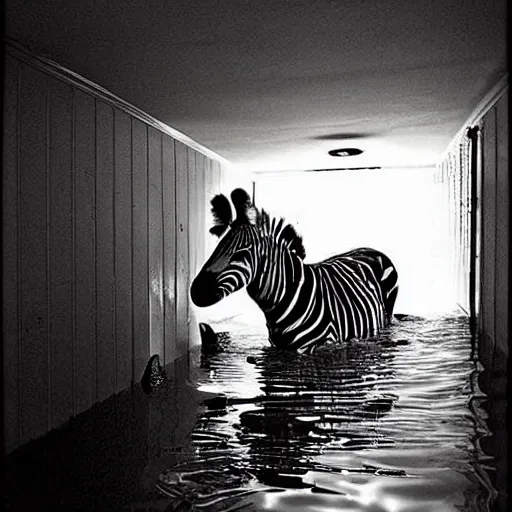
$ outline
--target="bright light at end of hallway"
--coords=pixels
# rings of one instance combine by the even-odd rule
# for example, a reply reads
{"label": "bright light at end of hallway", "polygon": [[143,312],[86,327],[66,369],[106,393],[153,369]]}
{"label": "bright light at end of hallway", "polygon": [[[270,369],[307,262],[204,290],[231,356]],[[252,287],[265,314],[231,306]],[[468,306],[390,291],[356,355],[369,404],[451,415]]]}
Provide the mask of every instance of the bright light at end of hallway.
{"label": "bright light at end of hallway", "polygon": [[422,169],[405,169],[359,170],[321,173],[279,174],[259,178],[257,182],[257,206],[285,219],[295,225],[304,242],[306,250],[306,262],[311,263],[359,247],[371,247],[388,254],[399,272],[399,291],[394,312],[424,315],[454,311],[455,306],[450,265],[448,257],[449,239],[445,213],[442,204],[442,187],[434,183],[434,168]]}

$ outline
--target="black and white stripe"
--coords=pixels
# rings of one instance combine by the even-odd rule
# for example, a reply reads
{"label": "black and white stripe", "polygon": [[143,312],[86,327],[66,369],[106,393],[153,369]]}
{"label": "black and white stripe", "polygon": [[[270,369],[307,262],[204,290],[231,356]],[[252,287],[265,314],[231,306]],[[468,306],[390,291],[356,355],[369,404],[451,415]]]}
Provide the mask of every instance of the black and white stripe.
{"label": "black and white stripe", "polygon": [[251,205],[245,192],[238,189],[231,194],[237,215],[235,222],[230,220],[222,226],[217,225],[211,230],[222,236],[217,247],[191,285],[191,298],[197,306],[208,306],[244,287],[265,314],[270,342],[277,346],[308,353],[325,342],[339,342],[355,338],[373,337],[391,318],[398,289],[396,269],[389,258],[381,252],[367,248],[361,248],[312,264],[304,263],[305,252],[300,238],[292,227],[281,220],[271,219],[264,211],[259,212]]}

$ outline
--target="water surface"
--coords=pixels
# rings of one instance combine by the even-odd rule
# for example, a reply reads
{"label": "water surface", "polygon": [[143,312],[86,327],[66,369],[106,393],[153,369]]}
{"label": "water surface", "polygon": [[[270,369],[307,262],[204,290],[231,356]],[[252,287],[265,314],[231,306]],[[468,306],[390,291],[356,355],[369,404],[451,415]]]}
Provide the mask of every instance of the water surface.
{"label": "water surface", "polygon": [[441,317],[401,322],[386,329],[376,341],[354,341],[342,346],[327,346],[313,355],[302,355],[278,350],[269,346],[264,331],[248,331],[247,327],[231,324],[229,338],[222,341],[218,349],[202,354],[192,375],[193,386],[224,398],[211,399],[199,417],[188,440],[188,446],[172,464],[158,472],[156,486],[162,496],[175,500],[176,508],[205,510],[338,511],[404,512],[487,511],[495,495],[487,472],[494,460],[481,451],[479,439],[489,434],[482,405],[484,398],[476,383],[481,368],[477,362],[466,318]]}

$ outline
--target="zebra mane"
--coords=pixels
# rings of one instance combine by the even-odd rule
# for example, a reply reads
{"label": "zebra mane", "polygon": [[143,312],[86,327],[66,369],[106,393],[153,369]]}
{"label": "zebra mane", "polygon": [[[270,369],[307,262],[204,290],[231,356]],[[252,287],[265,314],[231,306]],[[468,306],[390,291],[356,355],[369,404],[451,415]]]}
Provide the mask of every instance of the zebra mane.
{"label": "zebra mane", "polygon": [[263,235],[284,241],[290,250],[296,252],[301,259],[304,259],[306,254],[302,238],[291,224],[286,224],[283,218],[276,219],[271,217],[265,210],[259,210],[253,205],[249,196],[245,190],[239,188],[232,191],[231,195],[231,199],[235,209],[236,217],[234,222],[230,203],[226,196],[219,194],[213,197],[211,201],[211,210],[214,220],[214,224],[209,232],[219,237],[227,230],[229,226],[254,225]]}
{"label": "zebra mane", "polygon": [[302,238],[291,224],[285,224],[285,220],[282,218],[277,219],[272,217],[263,209],[258,212],[256,224],[260,232],[267,236],[271,236],[276,238],[276,240],[283,240],[287,245],[290,250],[295,252],[301,259],[305,259],[306,253]]}

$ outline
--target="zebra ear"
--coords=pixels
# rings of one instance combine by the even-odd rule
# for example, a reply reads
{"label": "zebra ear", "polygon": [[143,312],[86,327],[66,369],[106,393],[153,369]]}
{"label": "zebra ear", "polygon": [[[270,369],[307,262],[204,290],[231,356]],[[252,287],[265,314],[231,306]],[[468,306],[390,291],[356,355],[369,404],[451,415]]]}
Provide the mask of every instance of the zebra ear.
{"label": "zebra ear", "polygon": [[249,194],[244,190],[239,188],[232,191],[231,195],[231,199],[235,208],[236,214],[236,222],[240,224],[255,224],[257,217],[257,212],[251,201]]}
{"label": "zebra ear", "polygon": [[213,197],[211,201],[211,210],[214,221],[214,225],[209,231],[216,236],[220,237],[228,228],[232,220],[232,210],[228,199],[224,195],[220,194]]}

